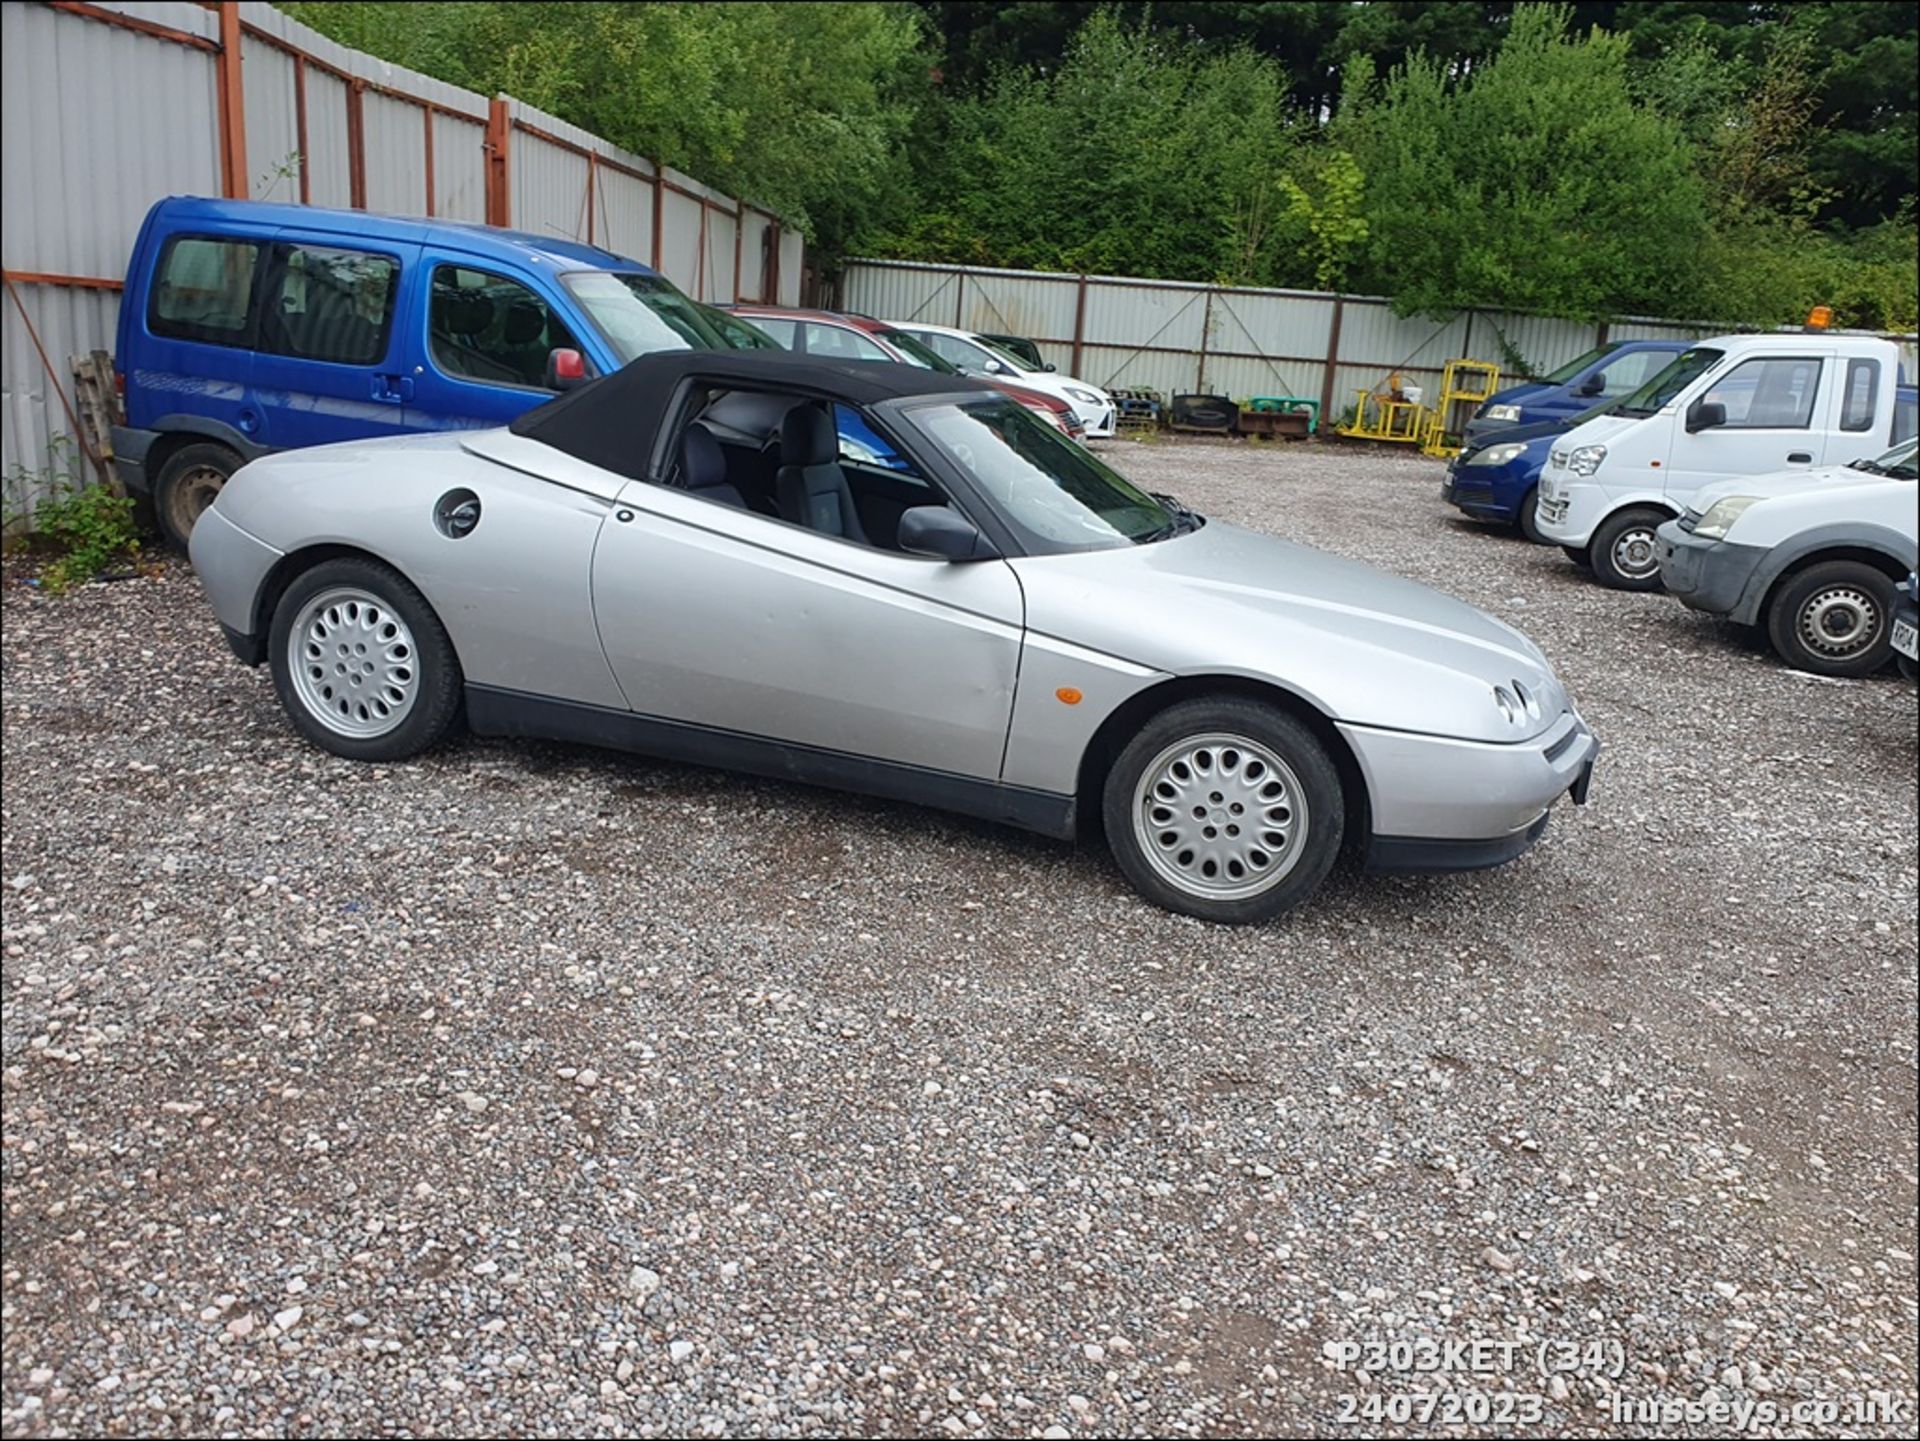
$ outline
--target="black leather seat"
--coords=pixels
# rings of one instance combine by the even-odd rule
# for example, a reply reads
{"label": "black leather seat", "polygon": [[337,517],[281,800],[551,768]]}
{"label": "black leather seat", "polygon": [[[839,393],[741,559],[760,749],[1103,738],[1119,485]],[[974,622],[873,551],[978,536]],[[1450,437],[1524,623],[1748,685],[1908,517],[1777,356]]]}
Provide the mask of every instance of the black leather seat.
{"label": "black leather seat", "polygon": [[745,509],[745,502],[739,490],[728,482],[726,459],[720,443],[706,427],[697,423],[689,426],[682,442],[678,484],[686,493],[717,503]]}
{"label": "black leather seat", "polygon": [[788,410],[782,420],[780,440],[781,464],[776,474],[776,494],[782,520],[863,544],[869,543],[854,505],[851,489],[838,463],[838,435],[830,414],[815,404],[803,403]]}

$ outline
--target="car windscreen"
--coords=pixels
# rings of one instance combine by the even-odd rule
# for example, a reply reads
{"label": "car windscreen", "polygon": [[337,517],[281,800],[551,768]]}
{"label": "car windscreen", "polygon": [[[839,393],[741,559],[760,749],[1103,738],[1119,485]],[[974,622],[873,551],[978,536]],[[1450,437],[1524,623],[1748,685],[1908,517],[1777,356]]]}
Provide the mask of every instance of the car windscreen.
{"label": "car windscreen", "polygon": [[561,276],[562,283],[580,304],[623,364],[641,355],[663,351],[729,349],[729,343],[700,305],[661,277],[626,272],[576,271]]}
{"label": "car windscreen", "polygon": [[1613,408],[1613,413],[1628,416],[1646,416],[1654,414],[1673,401],[1684,388],[1723,358],[1725,352],[1709,347],[1697,347],[1683,352],[1636,391]]}
{"label": "car windscreen", "polygon": [[907,413],[915,427],[972,482],[1030,553],[1047,554],[1111,548],[1160,540],[1183,529],[1181,516],[1113,471],[1086,449],[1064,438],[1059,431],[1009,399],[984,396],[975,401],[935,403],[911,408]]}
{"label": "car windscreen", "polygon": [[1541,377],[1541,384],[1565,384],[1595,362],[1618,348],[1619,342],[1597,346],[1573,360]]}
{"label": "car windscreen", "polygon": [[910,364],[942,374],[960,374],[959,367],[952,364],[923,343],[912,336],[898,330],[883,330],[876,333],[879,338],[901,354]]}

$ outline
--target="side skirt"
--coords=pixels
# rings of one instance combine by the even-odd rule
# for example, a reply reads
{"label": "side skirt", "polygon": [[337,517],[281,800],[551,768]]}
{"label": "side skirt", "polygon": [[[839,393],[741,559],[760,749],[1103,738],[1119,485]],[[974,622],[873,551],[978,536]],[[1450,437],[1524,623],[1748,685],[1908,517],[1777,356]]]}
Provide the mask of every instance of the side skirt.
{"label": "side skirt", "polygon": [[1060,839],[1072,839],[1076,829],[1076,798],[907,765],[602,707],[487,686],[468,685],[464,694],[469,728],[481,735],[536,738],[572,742],[919,804],[994,821]]}

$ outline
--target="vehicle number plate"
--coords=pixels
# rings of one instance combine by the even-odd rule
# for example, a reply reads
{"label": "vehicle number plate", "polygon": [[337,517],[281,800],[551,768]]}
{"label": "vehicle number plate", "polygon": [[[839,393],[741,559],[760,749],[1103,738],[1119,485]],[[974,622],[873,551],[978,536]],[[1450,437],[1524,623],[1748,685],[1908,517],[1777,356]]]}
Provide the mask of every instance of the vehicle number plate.
{"label": "vehicle number plate", "polygon": [[1904,620],[1898,620],[1893,623],[1891,638],[1892,647],[1901,654],[1911,659],[1920,659],[1920,631],[1911,623]]}

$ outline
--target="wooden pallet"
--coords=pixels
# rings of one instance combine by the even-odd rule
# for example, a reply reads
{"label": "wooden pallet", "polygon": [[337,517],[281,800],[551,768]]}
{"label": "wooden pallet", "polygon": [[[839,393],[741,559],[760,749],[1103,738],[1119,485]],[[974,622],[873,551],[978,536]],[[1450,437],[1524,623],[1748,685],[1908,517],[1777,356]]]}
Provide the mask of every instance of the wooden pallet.
{"label": "wooden pallet", "polygon": [[102,482],[117,496],[125,493],[114,463],[111,429],[124,420],[111,355],[103,350],[94,350],[88,354],[71,356],[69,360],[73,375],[80,422],[85,431],[86,448],[102,461]]}

